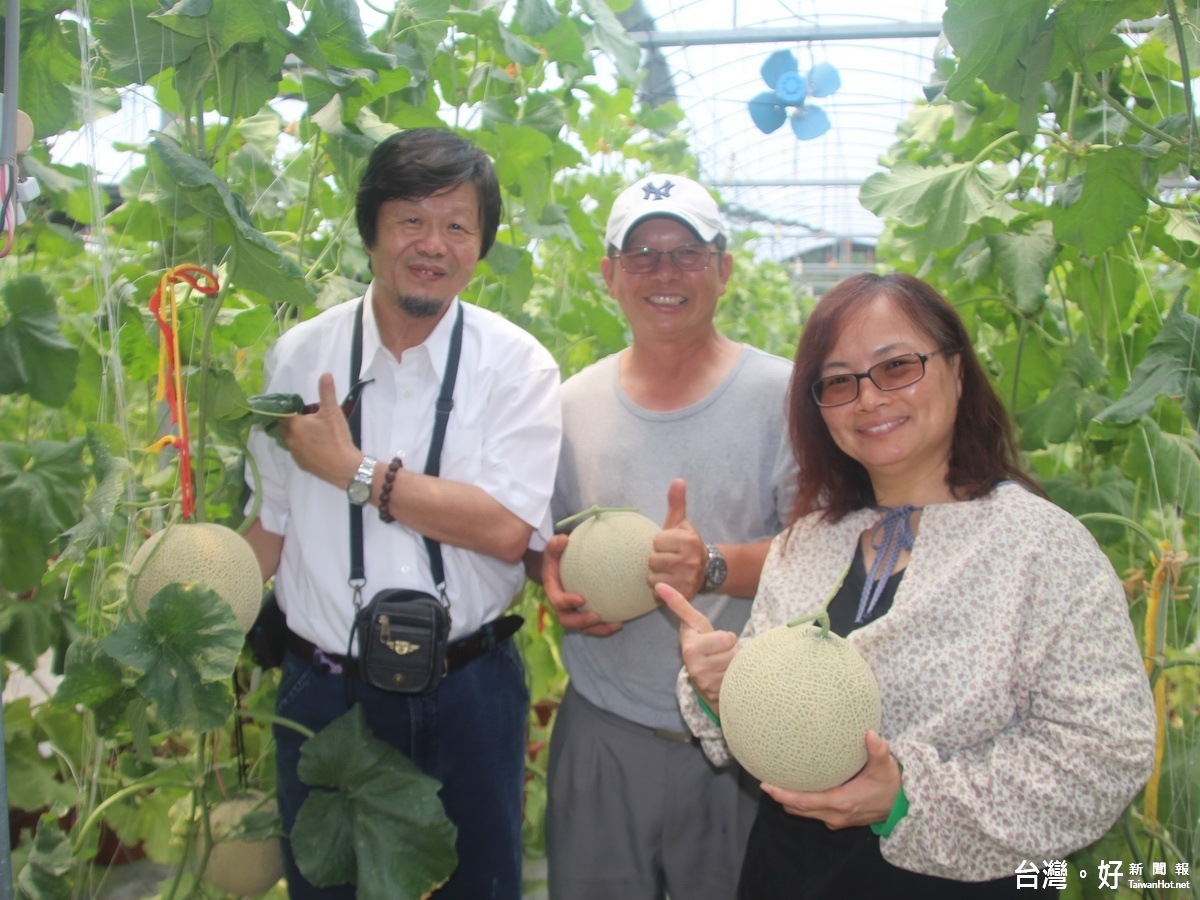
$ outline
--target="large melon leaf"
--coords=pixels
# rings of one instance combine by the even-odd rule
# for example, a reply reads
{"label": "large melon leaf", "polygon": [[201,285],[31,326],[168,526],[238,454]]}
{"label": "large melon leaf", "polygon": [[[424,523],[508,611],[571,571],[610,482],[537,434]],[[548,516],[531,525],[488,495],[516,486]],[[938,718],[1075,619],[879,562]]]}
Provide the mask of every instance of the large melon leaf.
{"label": "large melon leaf", "polygon": [[333,789],[312,791],[302,805],[290,836],[297,863],[305,877],[319,886],[353,883],[361,900],[417,900],[449,877],[458,861],[453,845],[458,830],[446,817],[437,793],[441,783],[423,774],[408,757],[371,734],[361,706],[356,706],[303,744],[298,775],[309,787]]}
{"label": "large melon leaf", "polygon": [[233,697],[227,683],[246,638],[230,606],[207,586],[170,584],[154,595],[146,612],[145,621],[126,623],[101,641],[102,648],[120,662],[141,674],[135,685],[145,698],[154,704],[169,727],[210,730],[221,727],[231,714]]}

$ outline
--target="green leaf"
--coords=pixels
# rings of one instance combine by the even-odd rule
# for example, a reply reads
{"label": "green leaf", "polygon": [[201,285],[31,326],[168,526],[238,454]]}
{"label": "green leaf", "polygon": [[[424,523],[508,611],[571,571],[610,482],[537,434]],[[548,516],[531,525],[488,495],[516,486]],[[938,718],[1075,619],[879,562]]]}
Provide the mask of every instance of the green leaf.
{"label": "green leaf", "polygon": [[516,63],[522,66],[532,66],[540,60],[540,51],[500,23],[500,31],[505,55]]}
{"label": "green leaf", "polygon": [[1098,423],[1129,424],[1149,414],[1160,396],[1170,397],[1181,404],[1182,411],[1194,429],[1199,427],[1200,411],[1200,320],[1186,311],[1180,302],[1170,310],[1159,333],[1148,347],[1144,357],[1135,369],[1129,386],[1115,402],[1096,417]]}
{"label": "green leaf", "polygon": [[1093,385],[1102,384],[1107,377],[1107,370],[1086,342],[1080,341],[1073,345],[1062,360],[1052,388],[1043,400],[1020,411],[1017,416],[1022,432],[1022,446],[1028,449],[1036,449],[1081,438],[1087,431],[1088,424],[1104,407],[1109,400],[1089,389]]}
{"label": "green leaf", "polygon": [[21,275],[3,287],[3,297],[9,312],[9,321],[0,328],[0,394],[27,393],[35,400],[48,406],[61,407],[66,404],[74,385],[79,355],[77,349],[68,342],[60,330],[55,298],[46,284],[38,275]]}
{"label": "green leaf", "polygon": [[207,91],[217,112],[232,118],[248,116],[258,113],[277,96],[282,75],[282,65],[287,55],[282,49],[270,45],[256,44],[236,46],[217,61],[216,77],[207,84]]}
{"label": "green leaf", "polygon": [[613,11],[604,0],[580,0],[580,6],[584,12],[594,23],[594,27],[588,35],[588,40],[591,45],[610,54],[616,66],[618,75],[623,81],[632,82],[636,80],[642,51],[630,38]]}
{"label": "green leaf", "polygon": [[558,12],[545,0],[517,0],[516,6],[515,19],[523,33],[530,36],[538,36],[544,34],[554,28],[561,18]]}
{"label": "green leaf", "polygon": [[286,30],[289,20],[287,4],[278,0],[181,0],[170,9],[149,14],[151,18],[178,34],[204,41],[216,57],[225,56],[239,45],[265,45],[278,49],[280,62],[285,53],[294,50],[298,45],[297,39]]}
{"label": "green leaf", "polygon": [[133,476],[131,463],[122,455],[114,455],[113,450],[123,451],[124,443],[117,427],[92,422],[88,427],[87,446],[93,461],[92,472],[97,487],[84,503],[81,520],[64,533],[71,541],[63,554],[82,564],[88,548],[95,541],[110,538],[115,542],[117,531],[126,521],[118,512],[118,507]]}
{"label": "green leaf", "polygon": [[273,300],[302,306],[312,303],[312,294],[303,279],[303,274],[295,259],[282,253],[278,247],[253,225],[241,202],[230,190],[227,184],[203,162],[185,153],[178,143],[164,134],[156,133],[150,144],[152,162],[163,167],[159,185],[177,187],[176,197],[184,204],[215,223],[221,236],[228,238],[232,249],[231,280],[241,288],[254,291]]}
{"label": "green leaf", "polygon": [[79,121],[74,92],[80,81],[79,40],[74,22],[66,18],[58,19],[61,8],[56,4],[26,6],[22,4],[20,22],[20,107],[29,114],[34,126],[34,136],[38,141],[78,126]]}
{"label": "green leaf", "polygon": [[42,816],[39,822],[32,850],[26,864],[17,877],[15,896],[23,900],[67,900],[72,894],[70,880],[67,876],[72,867],[72,848],[67,836],[61,829],[54,814],[49,813]]}
{"label": "green leaf", "polygon": [[1200,453],[1197,449],[1194,437],[1187,437],[1162,431],[1152,419],[1145,417],[1141,421],[1145,439],[1136,436],[1130,440],[1127,451],[1121,462],[1122,471],[1131,478],[1142,483],[1144,490],[1149,490],[1153,505],[1160,509],[1177,509],[1193,518],[1200,509]]}
{"label": "green leaf", "polygon": [[1059,195],[1051,212],[1055,236],[1060,242],[1078,247],[1088,256],[1097,256],[1110,247],[1127,240],[1147,209],[1146,189],[1141,180],[1141,157],[1126,146],[1094,153],[1085,158],[1082,188],[1077,198],[1068,193]]}
{"label": "green leaf", "polygon": [[14,592],[23,592],[38,583],[45,571],[46,561],[57,553],[55,539],[77,521],[87,471],[81,459],[83,440],[76,440],[69,443],[36,440],[29,444],[0,444],[0,508],[4,513],[0,518],[0,584]]}
{"label": "green leaf", "polygon": [[446,817],[437,793],[441,784],[422,773],[409,758],[371,734],[362,707],[358,705],[302,745],[298,777],[313,789],[300,809],[290,837],[298,864],[305,877],[320,887],[348,883],[356,885],[359,900],[417,900],[449,877],[457,862],[454,844],[457,830]]}
{"label": "green leaf", "polygon": [[314,0],[306,4],[307,22],[300,36],[303,45],[295,52],[306,62],[323,71],[333,67],[385,70],[392,69],[396,63],[395,57],[379,50],[369,40],[363,28],[358,6],[351,0]]}
{"label": "green leaf", "polygon": [[157,0],[96,0],[90,7],[92,15],[91,27],[97,39],[97,48],[108,61],[109,76],[118,83],[148,83],[152,77],[181,63],[205,45],[203,38],[189,37],[169,30],[151,16],[162,9]]}
{"label": "green leaf", "polygon": [[70,709],[79,706],[92,710],[97,719],[97,728],[101,734],[111,734],[113,726],[118,722],[125,708],[136,696],[135,690],[124,682],[121,667],[102,647],[98,639],[86,635],[75,639],[67,649],[64,667],[64,676],[51,701],[57,708]]}
{"label": "green leaf", "polygon": [[1106,0],[1100,3],[1093,0],[1067,0],[1058,4],[1055,11],[1055,27],[1058,59],[1064,64],[1069,60],[1076,67],[1082,66],[1093,72],[1100,72],[1120,61],[1128,52],[1127,46],[1121,48],[1114,63],[1114,30],[1122,20],[1140,20],[1152,18],[1159,13],[1157,0]]}
{"label": "green leaf", "polygon": [[859,200],[868,209],[881,217],[895,218],[909,226],[924,226],[926,238],[934,248],[950,247],[962,242],[968,226],[986,216],[1005,216],[1011,211],[1001,197],[1009,179],[1007,173],[999,169],[983,169],[969,162],[927,168],[902,160],[889,172],[876,173],[867,178],[860,189]]}
{"label": "green leaf", "polygon": [[1003,4],[990,0],[948,0],[943,22],[944,34],[958,55],[959,64],[947,85],[946,94],[953,100],[965,99],[973,88],[975,79],[979,78],[995,91],[1018,101],[1027,87],[1026,66],[1022,58],[1044,28],[1049,8],[1048,0],[1007,0]]}
{"label": "green leaf", "polygon": [[[1132,518],[1134,509],[1135,487],[1123,473],[1114,467],[1095,473],[1084,474],[1076,472],[1042,479],[1040,483],[1054,503],[1077,517],[1089,513],[1103,513]],[[1119,524],[1108,522],[1086,522],[1087,526],[1102,545],[1115,544],[1127,535],[1127,530]]]}
{"label": "green leaf", "polygon": [[7,661],[18,664],[29,673],[36,669],[39,659],[55,642],[62,630],[61,617],[56,599],[49,591],[39,590],[32,596],[23,596],[0,605],[0,643]]}
{"label": "green leaf", "polygon": [[1167,222],[1164,229],[1167,235],[1179,241],[1200,244],[1200,218],[1195,211],[1188,209],[1178,209],[1172,208],[1166,210]]}
{"label": "green leaf", "polygon": [[46,807],[63,809],[74,804],[78,798],[78,792],[74,784],[64,781],[58,765],[58,757],[52,754],[46,759],[39,750],[39,742],[45,738],[31,715],[31,700],[26,697],[5,702],[3,711],[5,768],[8,804],[11,809],[36,810]]}
{"label": "green leaf", "polygon": [[145,622],[128,622],[102,640],[101,647],[120,662],[142,674],[135,685],[147,700],[156,704],[160,714],[170,727],[210,730],[223,726],[232,709],[232,695],[226,684],[246,638],[229,605],[205,585],[170,584],[154,595],[146,612]]}
{"label": "green leaf", "polygon": [[1108,105],[1099,106],[1079,111],[1076,116],[1072,137],[1081,143],[1097,143],[1116,144],[1130,127],[1130,123]]}
{"label": "green leaf", "polygon": [[1045,303],[1048,295],[1046,287],[1049,273],[1054,264],[1057,246],[1048,223],[1038,223],[1033,232],[1027,234],[1005,233],[988,235],[986,240],[1002,278],[1016,297],[1018,309],[1023,313],[1029,315],[1039,312]]}
{"label": "green leaf", "polygon": [[354,121],[363,107],[371,105],[382,121],[390,121],[393,109],[408,109],[420,108],[404,100],[401,92],[412,82],[412,73],[403,67],[377,73],[377,78],[371,82],[360,82],[361,86],[344,98],[343,114],[348,121]]}
{"label": "green leaf", "polygon": [[487,266],[496,274],[502,276],[511,274],[519,269],[523,261],[529,254],[528,250],[497,240],[490,249],[486,259]]}

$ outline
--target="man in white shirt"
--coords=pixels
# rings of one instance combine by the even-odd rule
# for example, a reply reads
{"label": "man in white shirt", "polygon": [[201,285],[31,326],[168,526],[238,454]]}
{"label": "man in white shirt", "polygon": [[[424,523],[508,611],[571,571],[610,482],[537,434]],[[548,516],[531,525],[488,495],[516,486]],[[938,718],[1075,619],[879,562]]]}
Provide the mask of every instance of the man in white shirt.
{"label": "man in white shirt", "polygon": [[[501,199],[491,162],[475,145],[445,129],[419,129],[392,136],[374,150],[357,195],[357,222],[374,273],[361,309],[361,441],[356,447],[338,400],[349,392],[357,302],[342,304],[290,329],[267,355],[265,391],[295,393],[320,403],[319,412],[283,421],[286,450],[257,429],[248,444],[257,468],[258,516],[246,533],[286,615],[289,635],[276,712],[317,731],[360,702],[372,730],[443,784],[441,798],[457,832],[458,868],[436,898],[516,898],[521,894],[521,813],[527,692],[522,664],[510,636],[521,620],[504,613],[523,583],[522,556],[527,548],[541,548],[549,535],[549,506],[561,435],[557,366],[548,352],[525,332],[494,314],[456,299],[495,240]],[[349,642],[356,608],[385,588],[413,588],[438,596],[425,539],[441,543],[451,627],[447,675],[433,693],[412,695],[379,690],[360,680],[356,646]],[[277,725],[277,794],[285,829],[289,831],[308,790],[296,775],[302,736]],[[423,474],[434,428],[435,408],[460,310],[462,317],[461,353],[438,476]],[[350,585],[349,515],[361,515],[365,583],[358,594]],[[290,897],[354,897],[353,886],[318,890],[303,879],[288,848],[287,869]]]}

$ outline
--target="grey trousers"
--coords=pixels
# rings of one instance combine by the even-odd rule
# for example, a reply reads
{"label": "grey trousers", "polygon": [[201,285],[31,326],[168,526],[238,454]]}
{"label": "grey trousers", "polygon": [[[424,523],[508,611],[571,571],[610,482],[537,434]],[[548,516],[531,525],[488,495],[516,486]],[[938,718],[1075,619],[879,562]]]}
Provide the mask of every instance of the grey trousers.
{"label": "grey trousers", "polygon": [[757,812],[758,783],[737,766],[720,769],[710,764],[697,743],[664,736],[593,706],[569,686],[557,714],[550,745],[546,830],[550,900],[661,900],[668,895],[674,900],[733,900],[748,834]]}

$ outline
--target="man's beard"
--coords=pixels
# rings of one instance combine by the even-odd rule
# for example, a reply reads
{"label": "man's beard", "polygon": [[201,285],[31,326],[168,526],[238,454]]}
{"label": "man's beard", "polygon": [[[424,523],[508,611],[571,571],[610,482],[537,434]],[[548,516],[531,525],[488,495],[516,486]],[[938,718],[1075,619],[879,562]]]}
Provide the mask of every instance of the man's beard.
{"label": "man's beard", "polygon": [[443,309],[443,300],[431,299],[410,295],[399,295],[396,301],[399,308],[410,317],[418,319],[436,317]]}

